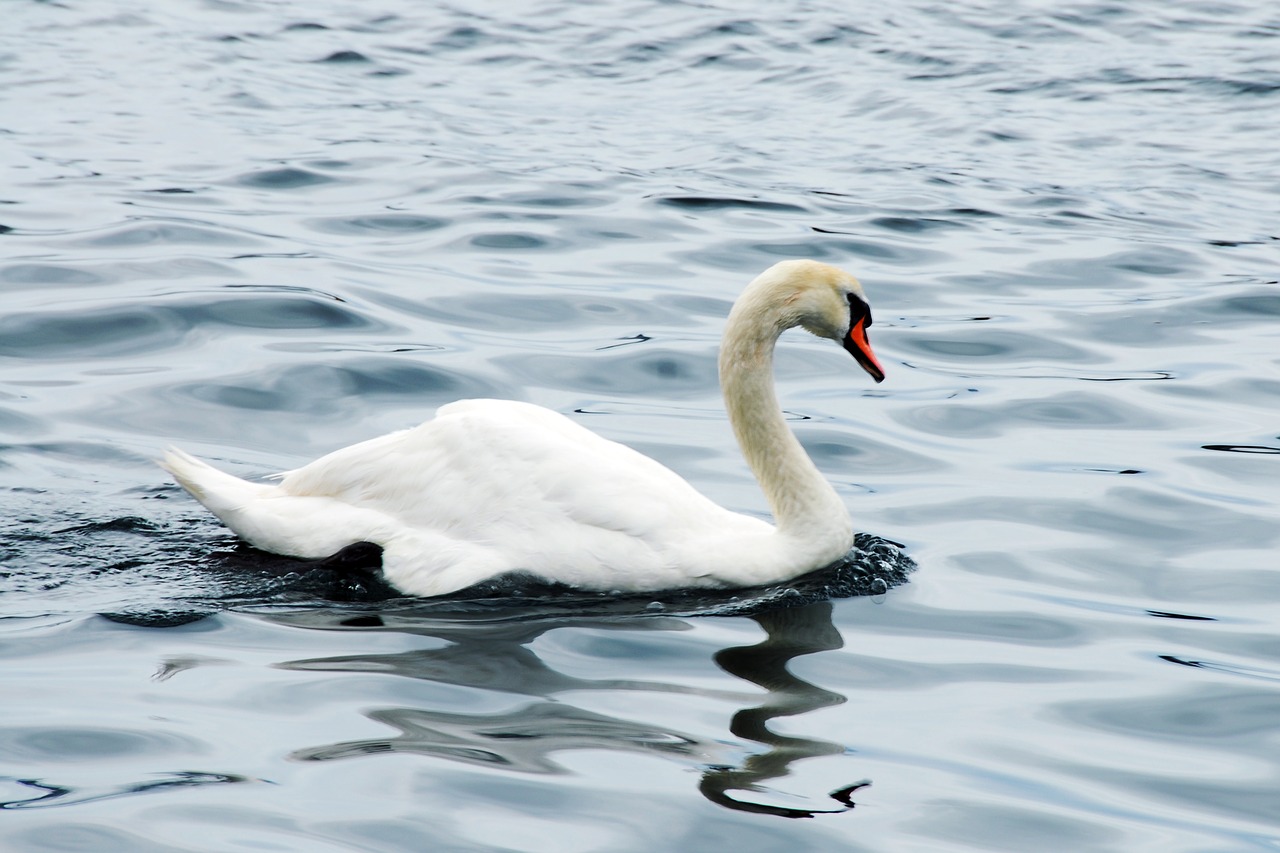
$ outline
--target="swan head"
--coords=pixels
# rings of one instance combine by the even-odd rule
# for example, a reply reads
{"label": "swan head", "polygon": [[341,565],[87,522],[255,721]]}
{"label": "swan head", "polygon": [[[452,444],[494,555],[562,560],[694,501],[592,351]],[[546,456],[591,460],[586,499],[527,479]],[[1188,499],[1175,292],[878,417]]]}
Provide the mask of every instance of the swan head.
{"label": "swan head", "polygon": [[860,283],[854,276],[835,266],[811,260],[791,260],[777,263],[756,279],[751,290],[760,287],[759,293],[775,306],[782,329],[800,326],[815,335],[837,341],[877,383],[883,381],[885,374],[869,343],[866,330],[872,325],[871,310]]}

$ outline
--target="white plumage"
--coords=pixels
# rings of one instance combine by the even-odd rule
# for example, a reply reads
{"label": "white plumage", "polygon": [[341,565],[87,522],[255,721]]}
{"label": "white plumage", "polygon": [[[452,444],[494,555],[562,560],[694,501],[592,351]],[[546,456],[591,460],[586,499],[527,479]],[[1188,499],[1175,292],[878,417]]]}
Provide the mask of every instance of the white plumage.
{"label": "white plumage", "polygon": [[357,542],[381,545],[385,579],[406,593],[425,596],[448,593],[510,571],[523,570],[550,580],[592,589],[652,590],[699,586],[749,586],[788,578],[841,559],[854,537],[846,509],[786,426],[772,388],[772,353],[778,334],[796,324],[841,342],[878,381],[884,376],[865,339],[870,318],[858,281],[839,269],[810,260],[777,263],[751,283],[731,311],[720,353],[721,386],[738,440],[774,511],[777,526],[718,507],[668,468],[621,444],[604,439],[555,412],[532,404],[498,400],[464,400],[441,407],[434,418],[419,426],[346,447],[262,485],[241,480],[173,448],[161,463],[183,487],[247,542],[269,552],[310,559],[328,557]]}

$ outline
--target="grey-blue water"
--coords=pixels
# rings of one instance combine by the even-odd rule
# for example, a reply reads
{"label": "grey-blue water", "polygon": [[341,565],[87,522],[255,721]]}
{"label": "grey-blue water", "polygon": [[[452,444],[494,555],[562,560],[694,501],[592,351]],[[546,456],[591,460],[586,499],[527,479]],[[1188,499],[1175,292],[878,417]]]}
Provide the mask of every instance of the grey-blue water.
{"label": "grey-blue water", "polygon": [[[7,851],[1042,851],[1277,851],[1280,841],[1280,15],[1272,1],[1118,0],[1111,2],[538,2],[9,0],[0,34],[0,846]],[[724,316],[743,283],[789,256],[830,260],[860,276],[876,311],[872,338],[889,377],[876,387],[839,348],[796,332],[780,344],[779,390],[794,427],[887,567],[916,571],[857,589],[824,579],[736,597],[624,601],[559,593],[418,603],[394,597],[371,578],[318,573],[243,548],[150,461],[171,442],[247,477],[292,467],[345,444],[416,423],[453,398],[494,396],[538,402],[660,459],[721,503],[751,514],[767,510],[722,416],[713,364]]]}

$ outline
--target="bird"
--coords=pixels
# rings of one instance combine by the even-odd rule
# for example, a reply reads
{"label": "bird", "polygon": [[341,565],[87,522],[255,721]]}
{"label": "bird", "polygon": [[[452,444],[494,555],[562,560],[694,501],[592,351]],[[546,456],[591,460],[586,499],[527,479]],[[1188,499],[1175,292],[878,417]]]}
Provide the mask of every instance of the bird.
{"label": "bird", "polygon": [[185,490],[243,540],[262,551],[317,561],[358,546],[380,548],[382,578],[404,595],[426,597],[449,594],[514,572],[585,590],[628,593],[695,588],[746,588],[781,582],[840,562],[853,547],[854,529],[847,508],[788,427],[774,390],[773,359],[778,336],[794,326],[840,343],[877,384],[886,376],[867,339],[872,315],[860,281],[842,269],[819,261],[794,259],[776,263],[748,283],[728,315],[717,360],[722,394],[734,435],[771,508],[774,522],[722,508],[670,469],[631,448],[598,435],[560,413],[530,403],[497,399],[461,400],[444,405],[423,424],[341,448],[310,463],[256,483],[238,478],[172,447],[159,463]]}

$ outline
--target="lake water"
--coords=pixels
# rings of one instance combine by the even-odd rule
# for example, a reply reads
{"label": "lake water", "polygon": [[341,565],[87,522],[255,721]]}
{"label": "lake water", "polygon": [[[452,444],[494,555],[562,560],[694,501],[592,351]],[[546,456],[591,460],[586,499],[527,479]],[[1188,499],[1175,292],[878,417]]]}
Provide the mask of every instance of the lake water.
{"label": "lake water", "polygon": [[[993,851],[1276,851],[1280,841],[1280,13],[1273,2],[721,2],[302,2],[17,0],[6,5],[0,50],[0,845],[7,851]],[[248,477],[296,466],[331,449],[418,422],[454,398],[492,396],[538,402],[662,460],[719,502],[751,514],[767,510],[724,421],[714,372],[718,337],[733,297],[762,268],[790,256],[837,262],[861,277],[876,312],[872,338],[889,378],[875,386],[837,346],[794,332],[779,345],[779,391],[798,435],[846,501],[869,551],[858,570],[753,593],[632,599],[498,588],[444,602],[399,599],[371,578],[317,573],[243,548],[151,462],[172,443]]]}

